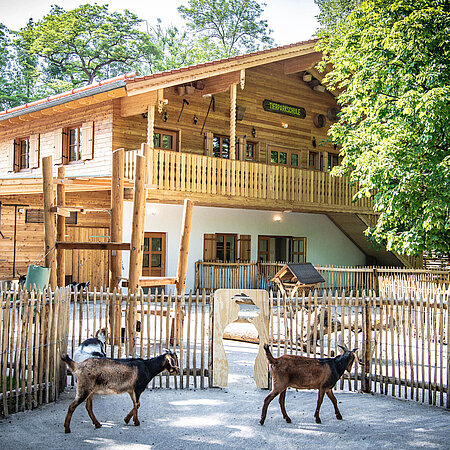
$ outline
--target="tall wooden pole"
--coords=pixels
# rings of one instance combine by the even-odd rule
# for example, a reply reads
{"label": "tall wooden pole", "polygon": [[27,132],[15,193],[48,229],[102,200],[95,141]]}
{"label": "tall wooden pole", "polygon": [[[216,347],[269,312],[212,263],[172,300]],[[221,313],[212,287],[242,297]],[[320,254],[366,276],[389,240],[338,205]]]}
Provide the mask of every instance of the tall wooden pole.
{"label": "tall wooden pole", "polygon": [[146,193],[145,183],[146,177],[146,157],[141,155],[136,155],[136,171],[135,178],[134,201],[132,221],[131,247],[130,252],[128,287],[131,293],[136,292],[139,286],[139,282],[142,272],[142,267],[144,232]]}
{"label": "tall wooden pole", "polygon": [[[112,157],[111,201],[110,232],[110,238],[111,242],[122,242],[123,236],[123,213],[124,191],[124,149],[121,148],[114,151]],[[110,291],[114,290],[114,288],[118,288],[119,280],[122,274],[122,251],[116,250],[112,250],[110,254]]]}
{"label": "tall wooden pole", "polygon": [[184,212],[182,225],[181,230],[181,235],[179,255],[178,266],[177,281],[176,286],[177,294],[183,296],[185,289],[188,258],[190,236],[192,219],[193,211],[193,203],[190,199],[185,199],[184,204]]}
{"label": "tall wooden pole", "polygon": [[57,280],[56,275],[56,259],[54,258],[55,236],[56,238],[54,215],[51,210],[54,205],[53,176],[52,168],[53,169],[52,156],[42,157],[43,190],[44,222],[45,255],[45,265],[51,269],[50,274],[50,286],[52,290],[55,289]]}
{"label": "tall wooden pole", "polygon": [[236,157],[236,112],[237,90],[237,84],[230,85],[230,159],[235,161]]}
{"label": "tall wooden pole", "polygon": [[[65,286],[65,249],[57,249],[56,252],[57,281],[57,286],[61,287]],[[65,217],[61,215],[57,215],[57,221],[56,240],[60,242],[65,241]],[[62,182],[57,185],[56,196],[56,202],[57,206],[65,206],[65,186]],[[58,178],[63,180],[65,176],[65,167],[61,165],[58,169]]]}
{"label": "tall wooden pole", "polygon": [[146,183],[150,185],[153,181],[153,161],[154,139],[154,134],[155,112],[155,105],[149,105],[148,108],[147,134],[147,148],[143,149],[145,153],[147,166],[147,176]]}

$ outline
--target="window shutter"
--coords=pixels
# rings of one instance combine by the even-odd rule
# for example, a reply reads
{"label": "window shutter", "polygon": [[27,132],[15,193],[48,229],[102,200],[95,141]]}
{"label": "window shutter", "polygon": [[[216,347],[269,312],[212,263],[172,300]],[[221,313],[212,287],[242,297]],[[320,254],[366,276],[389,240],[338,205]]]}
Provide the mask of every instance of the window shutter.
{"label": "window shutter", "polygon": [[54,155],[53,153],[54,160],[54,164],[63,164],[63,150],[64,136],[65,130],[62,128],[60,128],[55,130],[54,135]]}
{"label": "window shutter", "polygon": [[81,127],[82,135],[82,145],[81,143],[82,160],[87,160],[93,158],[93,138],[94,124],[91,120],[91,122],[87,122],[82,124],[82,129]]}
{"label": "window shutter", "polygon": [[211,262],[216,260],[216,235],[214,234],[204,234],[204,256],[203,258],[204,262]]}
{"label": "window shutter", "polygon": [[7,163],[7,171],[9,172],[13,172],[14,170],[14,166],[17,152],[16,151],[17,141],[14,139],[12,139],[9,144],[8,146]]}
{"label": "window shutter", "polygon": [[245,161],[246,142],[246,138],[239,138],[238,144],[239,152],[238,158],[242,161]]}
{"label": "window shutter", "polygon": [[30,136],[29,157],[29,165],[31,169],[39,167],[39,138],[40,138],[39,134],[35,134]]}
{"label": "window shutter", "polygon": [[213,134],[211,131],[207,131],[209,132],[206,132],[205,145],[205,152],[207,156],[213,156]]}
{"label": "window shutter", "polygon": [[251,235],[240,235],[239,238],[240,247],[239,248],[239,254],[240,262],[249,262],[251,258]]}

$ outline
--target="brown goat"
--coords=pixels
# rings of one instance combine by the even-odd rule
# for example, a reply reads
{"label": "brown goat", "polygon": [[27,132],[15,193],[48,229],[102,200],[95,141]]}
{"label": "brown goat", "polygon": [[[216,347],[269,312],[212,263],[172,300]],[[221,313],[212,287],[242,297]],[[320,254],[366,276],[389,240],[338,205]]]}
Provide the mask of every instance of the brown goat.
{"label": "brown goat", "polygon": [[261,417],[260,424],[263,425],[265,421],[269,404],[278,395],[280,395],[279,401],[282,414],[287,423],[291,423],[291,420],[286,411],[285,406],[286,391],[288,387],[299,389],[319,389],[316,411],[315,414],[316,423],[321,423],[319,412],[325,393],[329,397],[334,406],[336,417],[339,420],[343,419],[337,405],[337,401],[332,391],[332,389],[343,374],[345,370],[350,371],[354,362],[357,357],[355,353],[356,348],[350,351],[345,347],[340,346],[344,351],[344,353],[334,358],[321,358],[317,359],[294,355],[283,355],[278,358],[273,357],[267,344],[264,347],[268,360],[272,367],[272,390],[264,401]]}
{"label": "brown goat", "polygon": [[86,408],[95,428],[101,427],[92,410],[92,399],[94,394],[114,394],[129,393],[134,406],[124,419],[127,425],[132,417],[136,426],[140,425],[138,417],[138,409],[140,405],[140,396],[154,376],[165,370],[172,374],[179,374],[178,360],[177,355],[171,352],[167,352],[157,357],[149,359],[134,358],[122,359],[96,358],[89,358],[82,362],[78,363],[74,361],[66,355],[61,356],[70,369],[77,377],[77,387],[76,398],[69,406],[64,423],[65,433],[71,433],[70,424],[73,412],[86,399]]}

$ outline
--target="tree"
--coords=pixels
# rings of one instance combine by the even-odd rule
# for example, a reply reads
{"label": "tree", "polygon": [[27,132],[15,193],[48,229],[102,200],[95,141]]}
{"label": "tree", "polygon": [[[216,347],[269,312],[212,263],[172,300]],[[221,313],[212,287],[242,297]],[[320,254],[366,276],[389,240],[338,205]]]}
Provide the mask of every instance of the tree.
{"label": "tree", "polygon": [[62,7],[52,6],[50,13],[39,22],[20,31],[20,35],[26,51],[30,55],[39,57],[43,64],[42,72],[45,80],[50,85],[56,80],[59,88],[65,83],[71,87],[92,83],[97,78],[106,78],[118,75],[134,69],[150,54],[156,51],[147,34],[138,29],[141,21],[137,16],[127,10],[122,13],[113,12],[109,14],[107,5],[87,4],[66,12]]}
{"label": "tree", "polygon": [[330,32],[336,28],[341,23],[361,4],[362,0],[313,0],[318,5],[320,12],[318,16],[316,17],[323,30]]}
{"label": "tree", "polygon": [[221,58],[257,50],[262,46],[267,47],[273,45],[273,40],[270,36],[272,31],[268,28],[267,21],[260,19],[265,4],[260,4],[253,0],[189,0],[189,6],[180,6],[178,10],[190,29],[209,38],[218,46]]}
{"label": "tree", "polygon": [[360,186],[358,196],[368,196],[373,199],[375,211],[379,213],[378,223],[367,232],[371,238],[386,245],[388,249],[415,256],[425,250],[448,252],[450,248],[450,17],[448,2],[441,0],[367,0],[329,35],[325,35],[318,46],[325,54],[324,64],[331,63],[334,69],[326,78],[330,86],[345,89],[338,99],[342,108],[339,121],[331,129],[331,138],[342,146],[343,164],[336,172],[340,175],[347,174]]}

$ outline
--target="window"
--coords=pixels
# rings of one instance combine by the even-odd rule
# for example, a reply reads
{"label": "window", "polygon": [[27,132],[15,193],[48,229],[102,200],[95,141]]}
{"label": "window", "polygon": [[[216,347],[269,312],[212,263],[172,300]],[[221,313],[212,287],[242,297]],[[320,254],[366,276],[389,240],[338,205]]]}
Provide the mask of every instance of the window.
{"label": "window", "polygon": [[93,158],[94,144],[94,124],[93,121],[75,125],[72,125],[68,127],[55,130],[54,135],[54,164],[68,164],[88,160]]}
{"label": "window", "polygon": [[177,132],[166,130],[154,129],[153,143],[155,149],[172,150],[177,150]]}
{"label": "window", "polygon": [[67,158],[69,163],[82,160],[82,129],[81,124],[77,126],[71,127],[67,129],[68,143],[68,156]]}
{"label": "window", "polygon": [[244,160],[249,161],[256,161],[256,157],[257,145],[255,142],[247,142],[246,145],[245,151]]}
{"label": "window", "polygon": [[258,236],[258,260],[262,262],[273,262],[278,261],[287,262],[302,263],[306,262],[306,237],[278,236]]}
{"label": "window", "polygon": [[29,137],[25,137],[27,138],[23,138],[19,139],[19,145],[18,166],[18,170],[28,169],[29,167],[29,159],[30,141]]}
{"label": "window", "polygon": [[230,155],[230,138],[225,136],[220,136],[214,135],[213,140],[213,156],[216,157],[222,158],[229,159]]}
{"label": "window", "polygon": [[39,167],[39,134],[29,136],[17,138],[12,140],[7,157],[7,168],[9,172],[16,172],[28,170]]}
{"label": "window", "polygon": [[[44,211],[39,209],[26,209],[25,214],[25,223],[44,223]],[[65,225],[73,225],[77,224],[77,211],[71,211],[70,216],[65,218]]]}
{"label": "window", "polygon": [[337,154],[330,154],[329,152],[328,157],[328,169],[330,170],[335,166],[336,166],[340,165],[341,159],[339,155]]}
{"label": "window", "polygon": [[278,164],[291,167],[300,167],[300,151],[293,149],[283,148],[279,147],[275,147],[271,146],[270,149],[270,164]]}
{"label": "window", "polygon": [[238,261],[250,261],[251,255],[251,235],[242,235],[222,233],[215,234],[204,234],[204,261],[209,262],[215,262],[232,263]]}
{"label": "window", "polygon": [[309,151],[308,160],[308,167],[314,169],[318,169],[319,167],[319,152]]}

